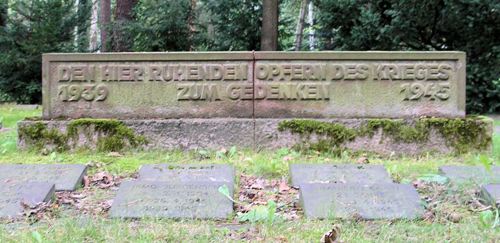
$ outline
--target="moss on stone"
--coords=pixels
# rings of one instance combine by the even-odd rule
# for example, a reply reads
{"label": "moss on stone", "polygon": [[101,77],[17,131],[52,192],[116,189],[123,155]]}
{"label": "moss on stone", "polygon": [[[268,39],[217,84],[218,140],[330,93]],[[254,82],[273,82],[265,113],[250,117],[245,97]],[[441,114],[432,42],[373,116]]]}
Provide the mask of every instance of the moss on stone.
{"label": "moss on stone", "polygon": [[278,126],[278,131],[283,131],[287,130],[295,134],[299,134],[303,137],[310,138],[311,134],[316,134],[327,138],[321,139],[316,143],[308,145],[308,148],[321,151],[341,148],[344,143],[353,140],[357,137],[371,137],[378,131],[382,130],[382,136],[393,139],[398,142],[411,143],[427,142],[433,129],[440,134],[446,141],[447,145],[453,148],[456,153],[460,154],[476,150],[484,150],[491,146],[491,136],[488,127],[491,122],[484,117],[476,117],[472,116],[464,118],[420,118],[413,122],[406,121],[401,119],[367,119],[359,128],[350,128],[338,123],[327,122],[315,120],[306,120],[300,119],[288,120],[280,122]]}
{"label": "moss on stone", "polygon": [[316,134],[321,136],[316,143],[311,143],[304,147],[306,147],[314,150],[323,151],[329,151],[327,150],[336,151],[341,150],[341,147],[345,142],[354,140],[356,136],[356,131],[341,124],[336,123],[332,123],[313,120],[293,119],[295,120],[287,120],[283,121],[278,124],[278,130],[281,131],[288,130],[293,133],[299,134],[309,140],[311,134]]}
{"label": "moss on stone", "polygon": [[23,137],[28,141],[33,144],[35,149],[42,149],[46,147],[46,145],[54,145],[60,151],[69,149],[69,141],[72,139],[78,139],[79,133],[83,131],[89,140],[95,135],[97,135],[96,149],[100,151],[120,151],[128,146],[135,147],[146,143],[146,139],[142,136],[136,135],[133,130],[120,121],[111,119],[77,119],[69,122],[65,134],[56,129],[48,129],[46,125],[42,122],[37,122],[19,128],[19,135]]}
{"label": "moss on stone", "polygon": [[34,148],[40,150],[44,148],[46,144],[50,144],[50,145],[54,146],[57,151],[63,151],[69,149],[68,142],[68,136],[60,132],[56,129],[48,129],[46,124],[41,122],[37,122],[26,126],[19,127],[19,131],[18,129],[19,136],[32,143]]}
{"label": "moss on stone", "polygon": [[136,135],[133,130],[120,121],[112,119],[90,119],[86,118],[84,119],[78,119],[71,121],[68,125],[67,130],[68,136],[73,137],[77,135],[79,129],[93,129],[92,131],[98,134],[97,147],[98,151],[118,151],[123,150],[127,145],[127,141],[130,146],[135,147],[146,143],[145,137]]}

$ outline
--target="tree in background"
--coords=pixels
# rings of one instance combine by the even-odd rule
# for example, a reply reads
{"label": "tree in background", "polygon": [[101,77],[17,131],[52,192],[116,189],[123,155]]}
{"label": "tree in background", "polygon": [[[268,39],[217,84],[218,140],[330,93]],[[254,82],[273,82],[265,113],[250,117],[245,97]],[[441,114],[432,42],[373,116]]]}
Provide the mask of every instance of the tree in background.
{"label": "tree in background", "polygon": [[112,50],[116,52],[122,52],[131,51],[133,44],[131,37],[127,31],[127,27],[132,21],[134,16],[134,12],[133,10],[139,0],[117,0],[114,15],[113,29],[112,38]]}
{"label": "tree in background", "polygon": [[7,0],[0,0],[0,28],[3,27],[5,27],[6,23],[7,14],[8,10],[8,4]]}
{"label": "tree in background", "polygon": [[1,92],[8,95],[17,102],[24,103],[40,103],[41,99],[41,53],[62,52],[86,51],[77,49],[74,44],[74,32],[75,27],[86,21],[88,17],[75,11],[75,1],[63,0],[19,0],[12,3],[10,7],[11,13],[6,19],[8,25],[0,30],[0,88]]}
{"label": "tree in background", "polygon": [[109,39],[108,39],[110,31],[111,15],[111,4],[110,0],[100,0],[100,10],[99,19],[100,37],[101,49],[100,47],[101,52],[105,52],[109,50]]}
{"label": "tree in background", "polygon": [[303,35],[304,26],[305,20],[306,10],[309,4],[309,0],[302,0],[300,10],[298,19],[297,23],[297,27],[295,37],[295,44],[294,49],[295,51],[299,51],[302,45]]}
{"label": "tree in background", "polygon": [[135,20],[130,22],[126,27],[126,31],[129,32],[133,39],[132,51],[186,51],[190,50],[193,43],[193,34],[192,33],[194,26],[195,17],[190,17],[193,15],[192,10],[191,0],[180,0],[176,1],[166,0],[146,0],[139,2],[135,10]]}
{"label": "tree in background", "polygon": [[205,0],[201,10],[206,12],[209,23],[206,28],[208,40],[204,45],[202,49],[211,50],[240,51],[238,50],[260,50],[262,14],[262,7],[261,0]]}
{"label": "tree in background", "polygon": [[313,0],[316,7],[317,27],[319,31],[320,49],[333,50],[435,50],[441,51],[454,50],[467,52],[467,109],[468,113],[487,112],[500,112],[500,86],[492,81],[498,79],[500,74],[500,22],[500,2],[492,0],[341,0]]}
{"label": "tree in background", "polygon": [[278,26],[279,4],[278,0],[263,0],[263,7],[261,37],[261,51],[276,51],[278,48]]}

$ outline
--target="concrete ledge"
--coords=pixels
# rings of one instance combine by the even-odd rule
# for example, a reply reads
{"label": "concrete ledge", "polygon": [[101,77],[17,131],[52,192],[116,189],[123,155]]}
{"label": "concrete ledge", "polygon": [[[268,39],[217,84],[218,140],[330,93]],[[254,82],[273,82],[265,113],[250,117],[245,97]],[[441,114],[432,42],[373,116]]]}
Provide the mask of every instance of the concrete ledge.
{"label": "concrete ledge", "polygon": [[[130,146],[148,149],[180,149],[184,150],[201,149],[217,149],[235,146],[240,148],[263,149],[275,149],[283,147],[293,147],[299,149],[332,149],[337,151],[346,150],[378,153],[384,155],[417,155],[431,152],[444,154],[469,152],[478,150],[491,151],[493,129],[492,120],[481,117],[452,119],[432,118],[403,120],[391,119],[310,119],[306,120],[282,119],[199,119],[115,120],[93,119],[59,120],[26,120],[18,123],[19,135],[18,146],[23,149],[59,149],[63,150],[86,149],[115,150]],[[123,147],[101,147],[99,143],[117,142],[109,138],[117,134],[127,134],[128,130],[135,135],[121,136],[129,140],[118,144]],[[104,130],[100,124],[104,121],[113,121],[124,126],[122,128],[110,131]]]}

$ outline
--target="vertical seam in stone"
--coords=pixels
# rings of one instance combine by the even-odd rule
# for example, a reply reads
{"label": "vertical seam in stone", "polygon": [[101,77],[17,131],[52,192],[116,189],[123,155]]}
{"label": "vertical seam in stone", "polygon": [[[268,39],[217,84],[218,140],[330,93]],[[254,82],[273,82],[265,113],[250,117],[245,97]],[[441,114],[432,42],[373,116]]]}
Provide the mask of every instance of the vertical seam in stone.
{"label": "vertical seam in stone", "polygon": [[256,150],[256,128],[255,109],[255,67],[256,61],[255,56],[255,52],[253,49],[252,54],[252,91],[253,89],[252,96],[252,117],[253,129],[252,136],[253,136],[252,140],[253,150]]}

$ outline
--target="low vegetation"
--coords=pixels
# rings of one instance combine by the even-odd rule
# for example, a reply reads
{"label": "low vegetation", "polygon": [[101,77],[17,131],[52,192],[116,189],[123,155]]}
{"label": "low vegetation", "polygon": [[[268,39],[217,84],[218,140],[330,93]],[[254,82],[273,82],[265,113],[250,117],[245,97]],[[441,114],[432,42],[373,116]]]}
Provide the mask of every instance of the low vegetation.
{"label": "low vegetation", "polygon": [[[58,194],[57,203],[41,215],[14,222],[3,222],[0,226],[0,242],[7,242],[138,242],[170,241],[183,242],[258,241],[269,242],[316,242],[335,225],[340,228],[340,239],[347,242],[407,242],[494,242],[500,238],[499,227],[494,227],[497,210],[483,207],[474,188],[449,187],[437,175],[438,167],[445,164],[490,165],[500,165],[500,135],[494,135],[494,149],[492,154],[485,155],[466,153],[459,156],[446,156],[424,155],[416,158],[404,157],[381,158],[374,155],[322,152],[312,150],[300,152],[285,148],[274,151],[262,151],[258,152],[236,148],[222,148],[216,151],[199,150],[187,152],[175,151],[124,151],[117,153],[80,151],[74,152],[52,152],[46,155],[35,151],[18,151],[16,144],[17,135],[16,122],[26,117],[39,115],[40,110],[27,110],[5,105],[0,107],[4,128],[0,133],[0,163],[80,163],[89,165],[90,186],[68,195]],[[305,219],[296,203],[298,194],[286,186],[289,163],[365,163],[385,165],[394,181],[414,184],[428,208],[424,220],[413,221],[313,220]],[[149,163],[229,163],[236,167],[239,185],[233,198],[238,201],[233,218],[225,221],[175,220],[124,220],[108,219],[106,210],[115,193],[116,186],[104,186],[98,181],[106,181],[105,185],[118,184],[122,180],[131,178],[141,165]],[[260,207],[250,201],[246,194],[257,182],[263,189],[251,189],[261,191],[258,200],[263,203]]]}

